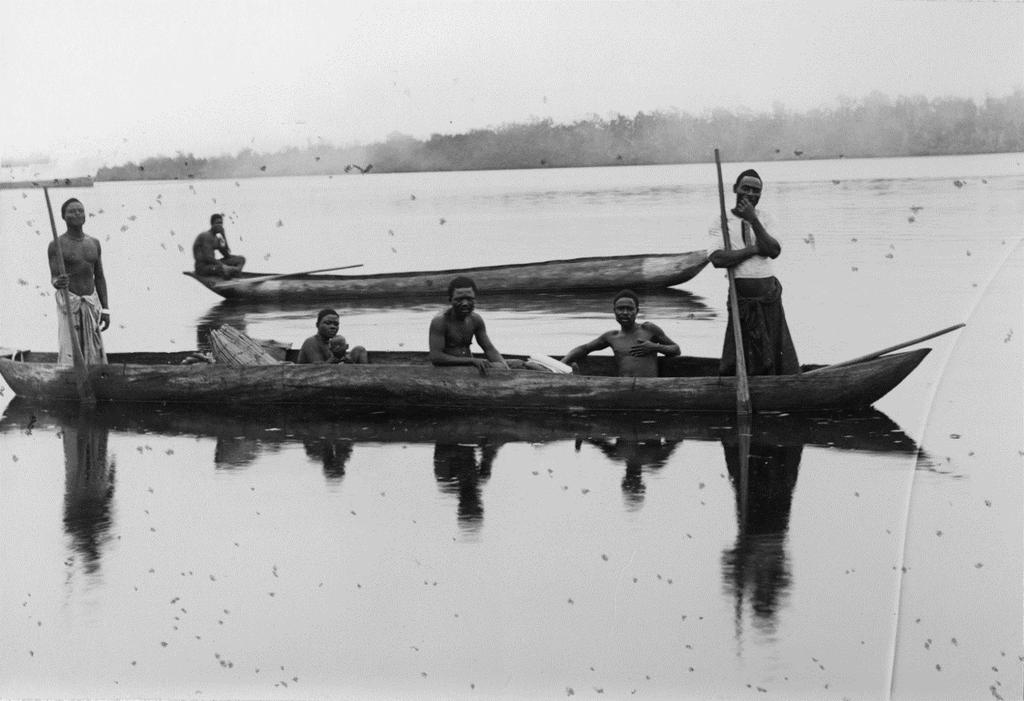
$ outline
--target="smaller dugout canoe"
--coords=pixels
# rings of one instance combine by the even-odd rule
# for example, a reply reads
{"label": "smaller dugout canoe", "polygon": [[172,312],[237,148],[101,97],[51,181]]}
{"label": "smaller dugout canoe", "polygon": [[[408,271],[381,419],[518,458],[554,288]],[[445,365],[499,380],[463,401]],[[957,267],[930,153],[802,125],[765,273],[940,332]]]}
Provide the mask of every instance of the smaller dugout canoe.
{"label": "smaller dugout canoe", "polygon": [[183,273],[226,299],[246,301],[377,297],[388,296],[434,296],[446,294],[448,284],[456,276],[470,276],[483,293],[564,291],[633,289],[638,291],[667,288],[690,280],[707,265],[706,250],[681,253],[594,257],[458,269],[372,274],[368,275],[244,273],[227,281],[218,277],[200,276],[187,270]]}

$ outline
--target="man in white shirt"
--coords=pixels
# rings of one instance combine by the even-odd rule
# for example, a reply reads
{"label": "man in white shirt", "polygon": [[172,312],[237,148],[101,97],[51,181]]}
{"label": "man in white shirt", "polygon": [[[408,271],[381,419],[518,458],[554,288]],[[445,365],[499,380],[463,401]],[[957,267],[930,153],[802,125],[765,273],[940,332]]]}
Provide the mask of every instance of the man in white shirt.
{"label": "man in white shirt", "polygon": [[[728,223],[730,250],[725,250],[720,216],[710,228],[709,260],[715,268],[732,268],[734,272],[745,358],[749,375],[775,375],[800,373],[800,367],[786,321],[781,299],[782,287],[775,276],[772,261],[781,254],[781,245],[767,230],[774,225],[769,214],[757,208],[764,184],[758,173],[751,169],[740,173],[733,187],[737,204],[731,211]],[[732,329],[733,319],[730,305],[728,324],[724,341],[720,370],[720,375],[734,375],[736,371],[735,341]]]}

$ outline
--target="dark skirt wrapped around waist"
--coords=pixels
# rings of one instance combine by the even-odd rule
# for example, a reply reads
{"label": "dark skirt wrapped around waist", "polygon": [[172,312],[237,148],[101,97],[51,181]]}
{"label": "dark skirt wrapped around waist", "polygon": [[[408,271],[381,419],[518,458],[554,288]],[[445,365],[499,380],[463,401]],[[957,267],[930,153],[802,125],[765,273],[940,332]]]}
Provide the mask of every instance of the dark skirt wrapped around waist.
{"label": "dark skirt wrapped around waist", "polygon": [[[753,297],[738,291],[737,298],[747,375],[772,375],[795,374],[800,372],[799,362],[786,320],[782,300],[782,285],[775,277],[765,279],[761,286],[761,294]],[[732,308],[730,303],[728,324],[724,341],[720,371],[720,375],[734,375],[736,371],[736,354],[733,324]]]}

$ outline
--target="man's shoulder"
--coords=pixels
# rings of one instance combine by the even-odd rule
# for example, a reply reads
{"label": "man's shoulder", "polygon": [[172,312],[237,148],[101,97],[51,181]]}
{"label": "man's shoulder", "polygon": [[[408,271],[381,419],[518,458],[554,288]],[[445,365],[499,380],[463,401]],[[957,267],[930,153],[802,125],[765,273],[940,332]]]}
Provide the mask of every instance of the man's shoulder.
{"label": "man's shoulder", "polygon": [[432,317],[429,325],[430,329],[435,329],[442,330],[448,328],[449,324],[454,323],[448,309],[437,313]]}

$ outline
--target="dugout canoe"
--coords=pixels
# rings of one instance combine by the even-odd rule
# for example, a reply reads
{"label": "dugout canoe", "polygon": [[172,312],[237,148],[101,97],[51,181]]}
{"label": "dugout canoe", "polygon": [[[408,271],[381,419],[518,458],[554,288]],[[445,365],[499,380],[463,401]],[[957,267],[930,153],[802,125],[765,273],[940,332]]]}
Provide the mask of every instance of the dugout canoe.
{"label": "dugout canoe", "polygon": [[[735,412],[735,378],[716,376],[718,359],[686,357],[659,360],[660,378],[615,377],[612,356],[591,356],[582,361],[580,374],[559,375],[535,370],[493,369],[484,376],[472,367],[433,367],[424,353],[371,351],[369,365],[297,365],[288,363],[237,368],[211,364],[181,365],[190,353],[109,353],[107,365],[89,367],[88,378],[97,400],[236,405],[296,404],[342,407],[352,410],[523,410],[644,412],[663,411]],[[758,376],[749,378],[751,402],[756,412],[809,412],[867,407],[890,391],[918,366],[931,349],[923,348],[832,368],[819,366],[815,371],[786,376]],[[0,359],[0,373],[17,396],[49,400],[78,398],[74,369],[55,365],[56,354],[18,351]]]}
{"label": "dugout canoe", "polygon": [[451,278],[462,275],[471,277],[482,292],[487,293],[633,289],[637,291],[667,288],[690,280],[707,265],[706,250],[683,253],[593,257],[457,269],[361,275],[327,274],[293,274],[257,282],[257,278],[280,275],[276,273],[244,273],[230,280],[198,275],[189,271],[183,272],[226,300],[268,300],[351,298],[394,296],[414,297],[445,295]]}

